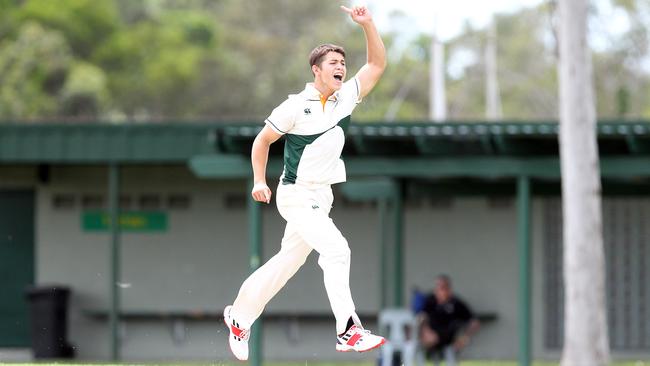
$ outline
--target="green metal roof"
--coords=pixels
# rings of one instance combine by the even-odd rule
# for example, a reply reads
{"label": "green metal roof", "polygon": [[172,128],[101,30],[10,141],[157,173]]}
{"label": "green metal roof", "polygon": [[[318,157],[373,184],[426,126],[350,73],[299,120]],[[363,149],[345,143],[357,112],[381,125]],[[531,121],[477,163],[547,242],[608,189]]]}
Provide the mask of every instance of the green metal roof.
{"label": "green metal roof", "polygon": [[[551,122],[528,123],[520,122],[503,122],[449,123],[439,124],[428,122],[424,123],[392,123],[352,124],[348,132],[343,156],[452,156],[465,155],[532,156],[558,156],[558,124]],[[646,120],[635,122],[602,122],[598,124],[598,141],[601,155],[633,155],[650,153],[650,124]],[[253,138],[262,127],[257,125],[223,126],[219,129],[220,152],[225,153],[249,153]],[[271,153],[280,154],[282,150],[276,149]]]}
{"label": "green metal roof", "polygon": [[192,157],[198,154],[216,153],[215,132],[217,124],[138,124],[118,125],[96,124],[26,124],[0,124],[0,163],[102,163],[111,162],[134,163],[185,163]]}
{"label": "green metal roof", "polygon": [[[520,174],[557,179],[559,175],[557,123],[549,122],[528,123],[516,122],[434,123],[381,123],[351,124],[343,154],[350,175],[369,176],[375,175],[415,177],[463,176],[474,177],[500,177]],[[158,164],[163,163],[188,164],[198,176],[207,178],[246,177],[250,175],[250,149],[255,136],[262,126],[262,122],[242,124],[208,123],[196,124],[177,123],[173,124],[0,124],[0,164],[101,164],[111,162],[123,163]],[[597,127],[602,174],[611,177],[650,176],[650,123],[646,121],[627,122],[600,122]],[[273,175],[281,172],[282,143],[272,144],[268,173]]]}
{"label": "green metal roof", "polygon": [[[560,177],[558,134],[558,124],[550,122],[530,123],[517,122],[471,123],[450,123],[438,124],[428,123],[398,123],[357,124],[350,127],[343,155],[349,176],[377,176],[423,178],[460,177],[491,178],[511,177],[522,175],[539,178],[556,179]],[[601,174],[606,178],[650,177],[650,123],[643,121],[630,122],[600,122],[597,127],[597,133],[601,163]],[[197,156],[189,164],[197,176],[207,178],[230,178],[251,176],[249,157],[252,140],[261,126],[224,126],[217,133],[221,154]],[[267,169],[269,176],[278,175],[282,172],[282,144],[273,144]]]}

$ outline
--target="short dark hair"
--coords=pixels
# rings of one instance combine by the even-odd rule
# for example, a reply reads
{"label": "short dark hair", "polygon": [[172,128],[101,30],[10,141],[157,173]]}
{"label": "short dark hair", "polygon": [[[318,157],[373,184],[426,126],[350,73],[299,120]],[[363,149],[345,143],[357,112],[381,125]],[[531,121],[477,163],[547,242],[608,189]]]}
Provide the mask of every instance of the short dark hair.
{"label": "short dark hair", "polygon": [[450,287],[452,285],[450,276],[446,274],[439,274],[436,278],[437,281],[441,281],[445,283]]}
{"label": "short dark hair", "polygon": [[320,66],[322,62],[324,57],[330,52],[335,52],[340,54],[345,58],[345,50],[340,46],[332,44],[325,44],[318,46],[311,51],[309,58],[310,67],[314,65]]}

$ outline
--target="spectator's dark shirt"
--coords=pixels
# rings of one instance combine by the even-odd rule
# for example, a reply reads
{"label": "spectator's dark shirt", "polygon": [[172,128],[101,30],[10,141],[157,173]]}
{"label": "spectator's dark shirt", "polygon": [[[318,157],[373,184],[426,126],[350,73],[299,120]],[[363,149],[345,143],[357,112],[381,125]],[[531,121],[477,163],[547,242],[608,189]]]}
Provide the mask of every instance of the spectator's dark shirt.
{"label": "spectator's dark shirt", "polygon": [[457,330],[460,326],[464,325],[469,321],[474,318],[474,315],[470,308],[462,300],[457,297],[453,296],[445,303],[439,303],[434,295],[429,295],[426,300],[423,311],[428,317],[430,327],[434,330]]}

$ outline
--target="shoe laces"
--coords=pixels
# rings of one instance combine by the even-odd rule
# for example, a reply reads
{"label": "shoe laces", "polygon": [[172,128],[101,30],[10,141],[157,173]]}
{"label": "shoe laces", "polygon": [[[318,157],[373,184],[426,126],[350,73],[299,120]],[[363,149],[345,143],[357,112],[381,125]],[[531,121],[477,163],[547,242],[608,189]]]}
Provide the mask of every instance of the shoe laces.
{"label": "shoe laces", "polygon": [[239,337],[237,337],[244,341],[248,341],[250,336],[250,330],[248,330],[242,329]]}
{"label": "shoe laces", "polygon": [[355,333],[367,334],[371,334],[371,330],[367,330],[359,326],[355,325],[354,325],[345,333],[351,336]]}
{"label": "shoe laces", "polygon": [[368,334],[368,335],[372,333],[370,332],[372,331],[361,328],[359,328],[358,331],[359,333]]}
{"label": "shoe laces", "polygon": [[240,331],[239,335],[232,334],[233,337],[235,337],[235,339],[242,341],[248,341],[250,336],[250,330],[242,329],[238,328]]}
{"label": "shoe laces", "polygon": [[239,322],[238,324],[235,320],[231,319],[231,322],[230,327],[233,327],[239,330],[239,335],[235,335],[233,334],[234,337],[240,339],[238,340],[248,341],[248,340],[250,336],[250,329],[244,329],[239,327]]}

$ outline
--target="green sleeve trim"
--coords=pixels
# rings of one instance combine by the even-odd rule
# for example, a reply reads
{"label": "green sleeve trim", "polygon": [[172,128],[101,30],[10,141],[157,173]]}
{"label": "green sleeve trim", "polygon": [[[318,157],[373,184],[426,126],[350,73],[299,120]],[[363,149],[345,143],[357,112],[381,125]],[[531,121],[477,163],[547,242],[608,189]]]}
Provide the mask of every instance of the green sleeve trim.
{"label": "green sleeve trim", "polygon": [[285,134],[288,132],[283,131],[276,126],[271,120],[267,118],[266,121],[266,122],[270,123],[273,127],[274,129],[283,134]]}

